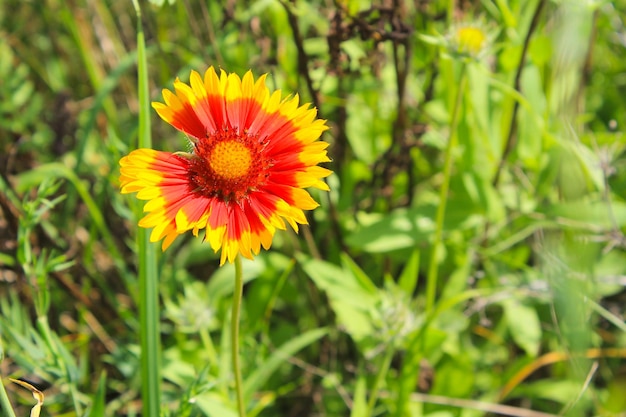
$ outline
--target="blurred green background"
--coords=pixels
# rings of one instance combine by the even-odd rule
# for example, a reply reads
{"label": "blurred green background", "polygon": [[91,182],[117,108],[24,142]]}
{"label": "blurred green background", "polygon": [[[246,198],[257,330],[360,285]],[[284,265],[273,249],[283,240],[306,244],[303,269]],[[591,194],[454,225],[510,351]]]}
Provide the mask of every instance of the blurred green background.
{"label": "blurred green background", "polygon": [[[625,235],[626,1],[417,0],[173,1],[142,3],[150,98],[157,101],[177,76],[187,82],[191,68],[203,72],[210,64],[241,75],[250,68],[256,76],[267,73],[269,86],[313,104],[331,128],[322,138],[330,143],[330,193],[311,191],[321,207],[309,214],[310,226],[299,233],[278,232],[271,249],[246,262],[241,349],[248,416],[476,416],[490,414],[537,417],[549,414],[614,416],[626,413]],[[0,313],[0,375],[17,415],[27,415],[34,402],[31,393],[6,378],[25,378],[46,394],[41,416],[141,416],[136,232],[133,197],[119,195],[118,160],[138,145],[137,20],[132,1],[78,0],[4,0],[0,6]],[[228,333],[233,266],[218,267],[218,256],[200,239],[184,236],[158,258],[162,358],[162,416],[235,416]],[[151,112],[154,148],[173,152],[185,148],[186,138]]]}

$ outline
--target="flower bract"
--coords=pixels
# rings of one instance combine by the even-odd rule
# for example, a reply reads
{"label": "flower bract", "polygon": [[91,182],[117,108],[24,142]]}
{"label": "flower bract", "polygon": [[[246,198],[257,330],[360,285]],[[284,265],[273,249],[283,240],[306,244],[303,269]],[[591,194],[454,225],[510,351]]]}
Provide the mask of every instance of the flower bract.
{"label": "flower bract", "polygon": [[171,153],[149,149],[137,149],[121,159],[121,193],[137,193],[137,198],[147,201],[144,207],[145,216],[138,222],[141,227],[152,228],[150,240],[154,242],[162,240],[162,250],[170,246],[177,236],[190,231],[196,236],[202,231],[213,249],[221,252],[220,264],[233,261],[239,253],[248,258],[270,247],[276,229],[285,229],[287,223],[297,232],[299,224],[308,224],[304,212],[319,206],[304,188],[313,187],[328,191],[328,186],[322,179],[332,172],[317,165],[329,161],[326,150],[328,144],[318,140],[327,127],[324,120],[318,119],[316,109],[299,103],[299,96],[283,98],[280,90],[271,93],[265,84],[266,74],[255,80],[250,70],[242,77],[222,71],[218,74],[211,66],[203,77],[195,71],[191,73],[189,85],[176,79],[173,91],[163,90],[164,103],[156,102],[152,106],[164,120],[188,136],[192,145],[192,151]]}

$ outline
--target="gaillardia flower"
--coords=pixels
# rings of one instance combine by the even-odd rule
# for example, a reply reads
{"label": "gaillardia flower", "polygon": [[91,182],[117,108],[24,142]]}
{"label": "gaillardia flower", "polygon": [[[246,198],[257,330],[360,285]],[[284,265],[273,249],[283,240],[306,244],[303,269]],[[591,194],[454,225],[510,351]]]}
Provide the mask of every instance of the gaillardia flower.
{"label": "gaillardia flower", "polygon": [[328,191],[328,186],[322,179],[332,172],[317,165],[329,161],[326,150],[328,144],[317,140],[327,128],[324,120],[316,119],[317,110],[306,105],[300,106],[298,95],[282,99],[280,90],[270,93],[265,83],[266,74],[255,81],[250,70],[242,77],[221,71],[220,76],[211,66],[203,78],[192,70],[189,86],[177,79],[174,83],[174,92],[163,90],[164,103],[154,102],[153,107],[166,122],[189,136],[193,151],[172,153],[140,148],[121,159],[121,193],[137,192],[137,199],[148,200],[144,207],[145,216],[139,221],[139,226],[152,229],[150,239],[153,243],[162,239],[162,249],[169,247],[177,236],[191,230],[195,237],[202,229],[214,252],[221,249],[221,265],[228,259],[231,263],[239,253],[248,258],[259,253],[260,247],[269,248],[276,229],[286,229],[285,220],[296,232],[299,224],[308,224],[303,210],[315,209],[318,205],[304,188],[313,187]]}

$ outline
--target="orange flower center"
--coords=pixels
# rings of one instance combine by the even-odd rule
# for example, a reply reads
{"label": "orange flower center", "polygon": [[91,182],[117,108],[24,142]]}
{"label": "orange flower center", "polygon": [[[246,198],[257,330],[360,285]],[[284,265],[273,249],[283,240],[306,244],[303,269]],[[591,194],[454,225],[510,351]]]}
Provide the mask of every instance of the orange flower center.
{"label": "orange flower center", "polygon": [[210,166],[217,175],[230,180],[242,177],[247,174],[251,164],[251,156],[250,149],[245,145],[234,140],[221,142],[216,144],[211,153],[209,161]]}
{"label": "orange flower center", "polygon": [[195,144],[194,156],[189,161],[188,173],[193,192],[211,198],[215,197],[227,202],[232,201],[238,202],[249,193],[264,184],[269,175],[269,170],[271,163],[264,155],[265,142],[259,141],[258,137],[239,132],[235,129],[229,130],[225,129],[198,140]]}

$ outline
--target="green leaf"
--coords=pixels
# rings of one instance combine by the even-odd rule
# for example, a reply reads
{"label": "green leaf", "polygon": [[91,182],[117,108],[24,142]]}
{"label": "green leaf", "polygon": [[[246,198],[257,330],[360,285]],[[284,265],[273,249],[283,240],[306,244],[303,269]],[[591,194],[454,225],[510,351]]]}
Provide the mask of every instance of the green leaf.
{"label": "green leaf", "polygon": [[[228,263],[219,268],[212,276],[211,279],[207,285],[207,291],[211,296],[212,300],[216,301],[233,293],[234,287],[234,273],[235,273],[233,264]],[[260,272],[264,267],[264,263],[258,260],[256,262],[245,259],[242,262],[244,274],[244,284],[257,278]]]}
{"label": "green leaf", "polygon": [[[467,172],[461,176],[464,189],[471,201],[476,208],[480,207],[488,219],[495,223],[505,220],[506,212],[501,195],[494,187],[489,178],[472,173]],[[456,200],[460,199],[460,195]]]}
{"label": "green leaf", "polygon": [[162,7],[164,4],[173,5],[176,3],[176,0],[149,0],[149,2],[153,5],[158,7]]}
{"label": "green leaf", "polygon": [[360,372],[357,380],[353,398],[353,403],[350,415],[350,417],[358,417],[366,415],[367,409],[367,402],[366,398],[367,390],[367,380],[364,372]]}
{"label": "green leaf", "polygon": [[626,411],[626,396],[624,396],[624,392],[626,392],[626,377],[618,374],[614,378],[608,385],[607,390],[607,395],[603,405],[606,410],[610,413],[615,413],[612,415],[623,415]]}
{"label": "green leaf", "polygon": [[526,399],[547,399],[562,404],[566,404],[571,403],[572,399],[578,398],[581,393],[581,381],[577,381],[572,379],[568,380],[560,380],[553,378],[549,378],[538,381],[527,383],[516,388],[514,396]]}
{"label": "green leaf", "polygon": [[352,273],[327,262],[319,260],[299,257],[299,261],[307,275],[312,279],[316,286],[327,294],[332,308],[336,315],[338,323],[346,330],[355,341],[359,341],[371,334],[372,330],[371,317],[368,310],[378,301],[378,292],[373,291],[373,284],[364,286],[362,282]]}
{"label": "green leaf", "polygon": [[264,363],[260,364],[252,374],[247,377],[244,383],[244,398],[247,404],[250,402],[254,393],[260,390],[265,383],[278,368],[285,363],[286,359],[294,355],[300,350],[318,340],[328,333],[328,328],[320,328],[308,331],[290,340],[277,349]]}
{"label": "green leaf", "polygon": [[[352,248],[358,248],[370,253],[387,253],[403,249],[412,248],[421,244],[428,244],[435,228],[434,221],[436,210],[436,205],[428,205],[410,209],[398,209],[380,220],[362,228],[348,237],[346,241]],[[468,196],[459,189],[459,195],[449,202],[444,223],[444,231],[455,230],[462,230],[474,227],[484,221],[484,213],[485,207],[473,203]]]}
{"label": "green leaf", "polygon": [[412,295],[417,285],[419,276],[420,251],[417,249],[412,253],[401,274],[398,281],[398,286],[405,292],[410,295]]}
{"label": "green leaf", "polygon": [[626,203],[620,202],[612,202],[610,208],[605,201],[574,201],[570,202],[553,204],[544,208],[538,209],[538,211],[554,219],[571,220],[566,225],[572,228],[587,228],[591,230],[600,231],[614,228],[615,226],[622,227],[626,226]]}
{"label": "green leaf", "polygon": [[362,269],[346,254],[342,252],[341,257],[342,263],[344,264],[344,268],[349,268],[358,284],[365,290],[372,294],[376,294],[377,290],[376,286]]}
{"label": "green leaf", "polygon": [[106,381],[107,377],[106,372],[102,372],[99,381],[97,389],[90,409],[85,416],[90,417],[105,417],[105,403]]}
{"label": "green leaf", "polygon": [[238,417],[238,414],[227,401],[227,399],[214,392],[208,392],[194,397],[195,403],[200,410],[207,416],[212,417]]}
{"label": "green leaf", "polygon": [[545,129],[545,123],[541,115],[544,114],[547,107],[547,100],[543,91],[542,78],[538,68],[534,64],[526,67],[522,74],[521,83],[521,87],[529,103],[530,108],[522,107],[519,110],[519,134],[519,138],[516,150],[519,157],[524,163],[528,167],[534,170],[538,170],[543,159],[536,156],[541,155],[543,147],[543,133]]}
{"label": "green leaf", "polygon": [[374,253],[386,253],[391,251],[413,247],[419,242],[426,242],[431,234],[434,230],[434,208],[429,209],[421,208],[408,210],[399,209],[395,211],[391,214],[368,226],[363,227],[358,231],[349,236],[346,240],[351,247],[360,248],[367,252]]}
{"label": "green leaf", "polygon": [[540,320],[535,309],[513,298],[503,300],[501,304],[503,308],[509,330],[513,339],[517,345],[521,348],[530,356],[535,357],[538,353],[542,336]]}
{"label": "green leaf", "polygon": [[[431,393],[437,395],[444,395],[456,398],[463,398],[468,396],[471,392],[475,382],[475,370],[472,365],[472,361],[467,354],[461,354],[454,357],[447,355],[437,364],[436,375]],[[430,406],[439,410],[440,406]]]}
{"label": "green leaf", "polygon": [[268,266],[265,270],[270,272],[267,276],[263,275],[256,279],[253,284],[248,287],[246,299],[246,306],[248,325],[252,328],[257,328],[260,324],[269,325],[272,312],[286,281],[291,275],[296,263],[293,258],[289,258],[276,252],[270,252],[267,254]]}

